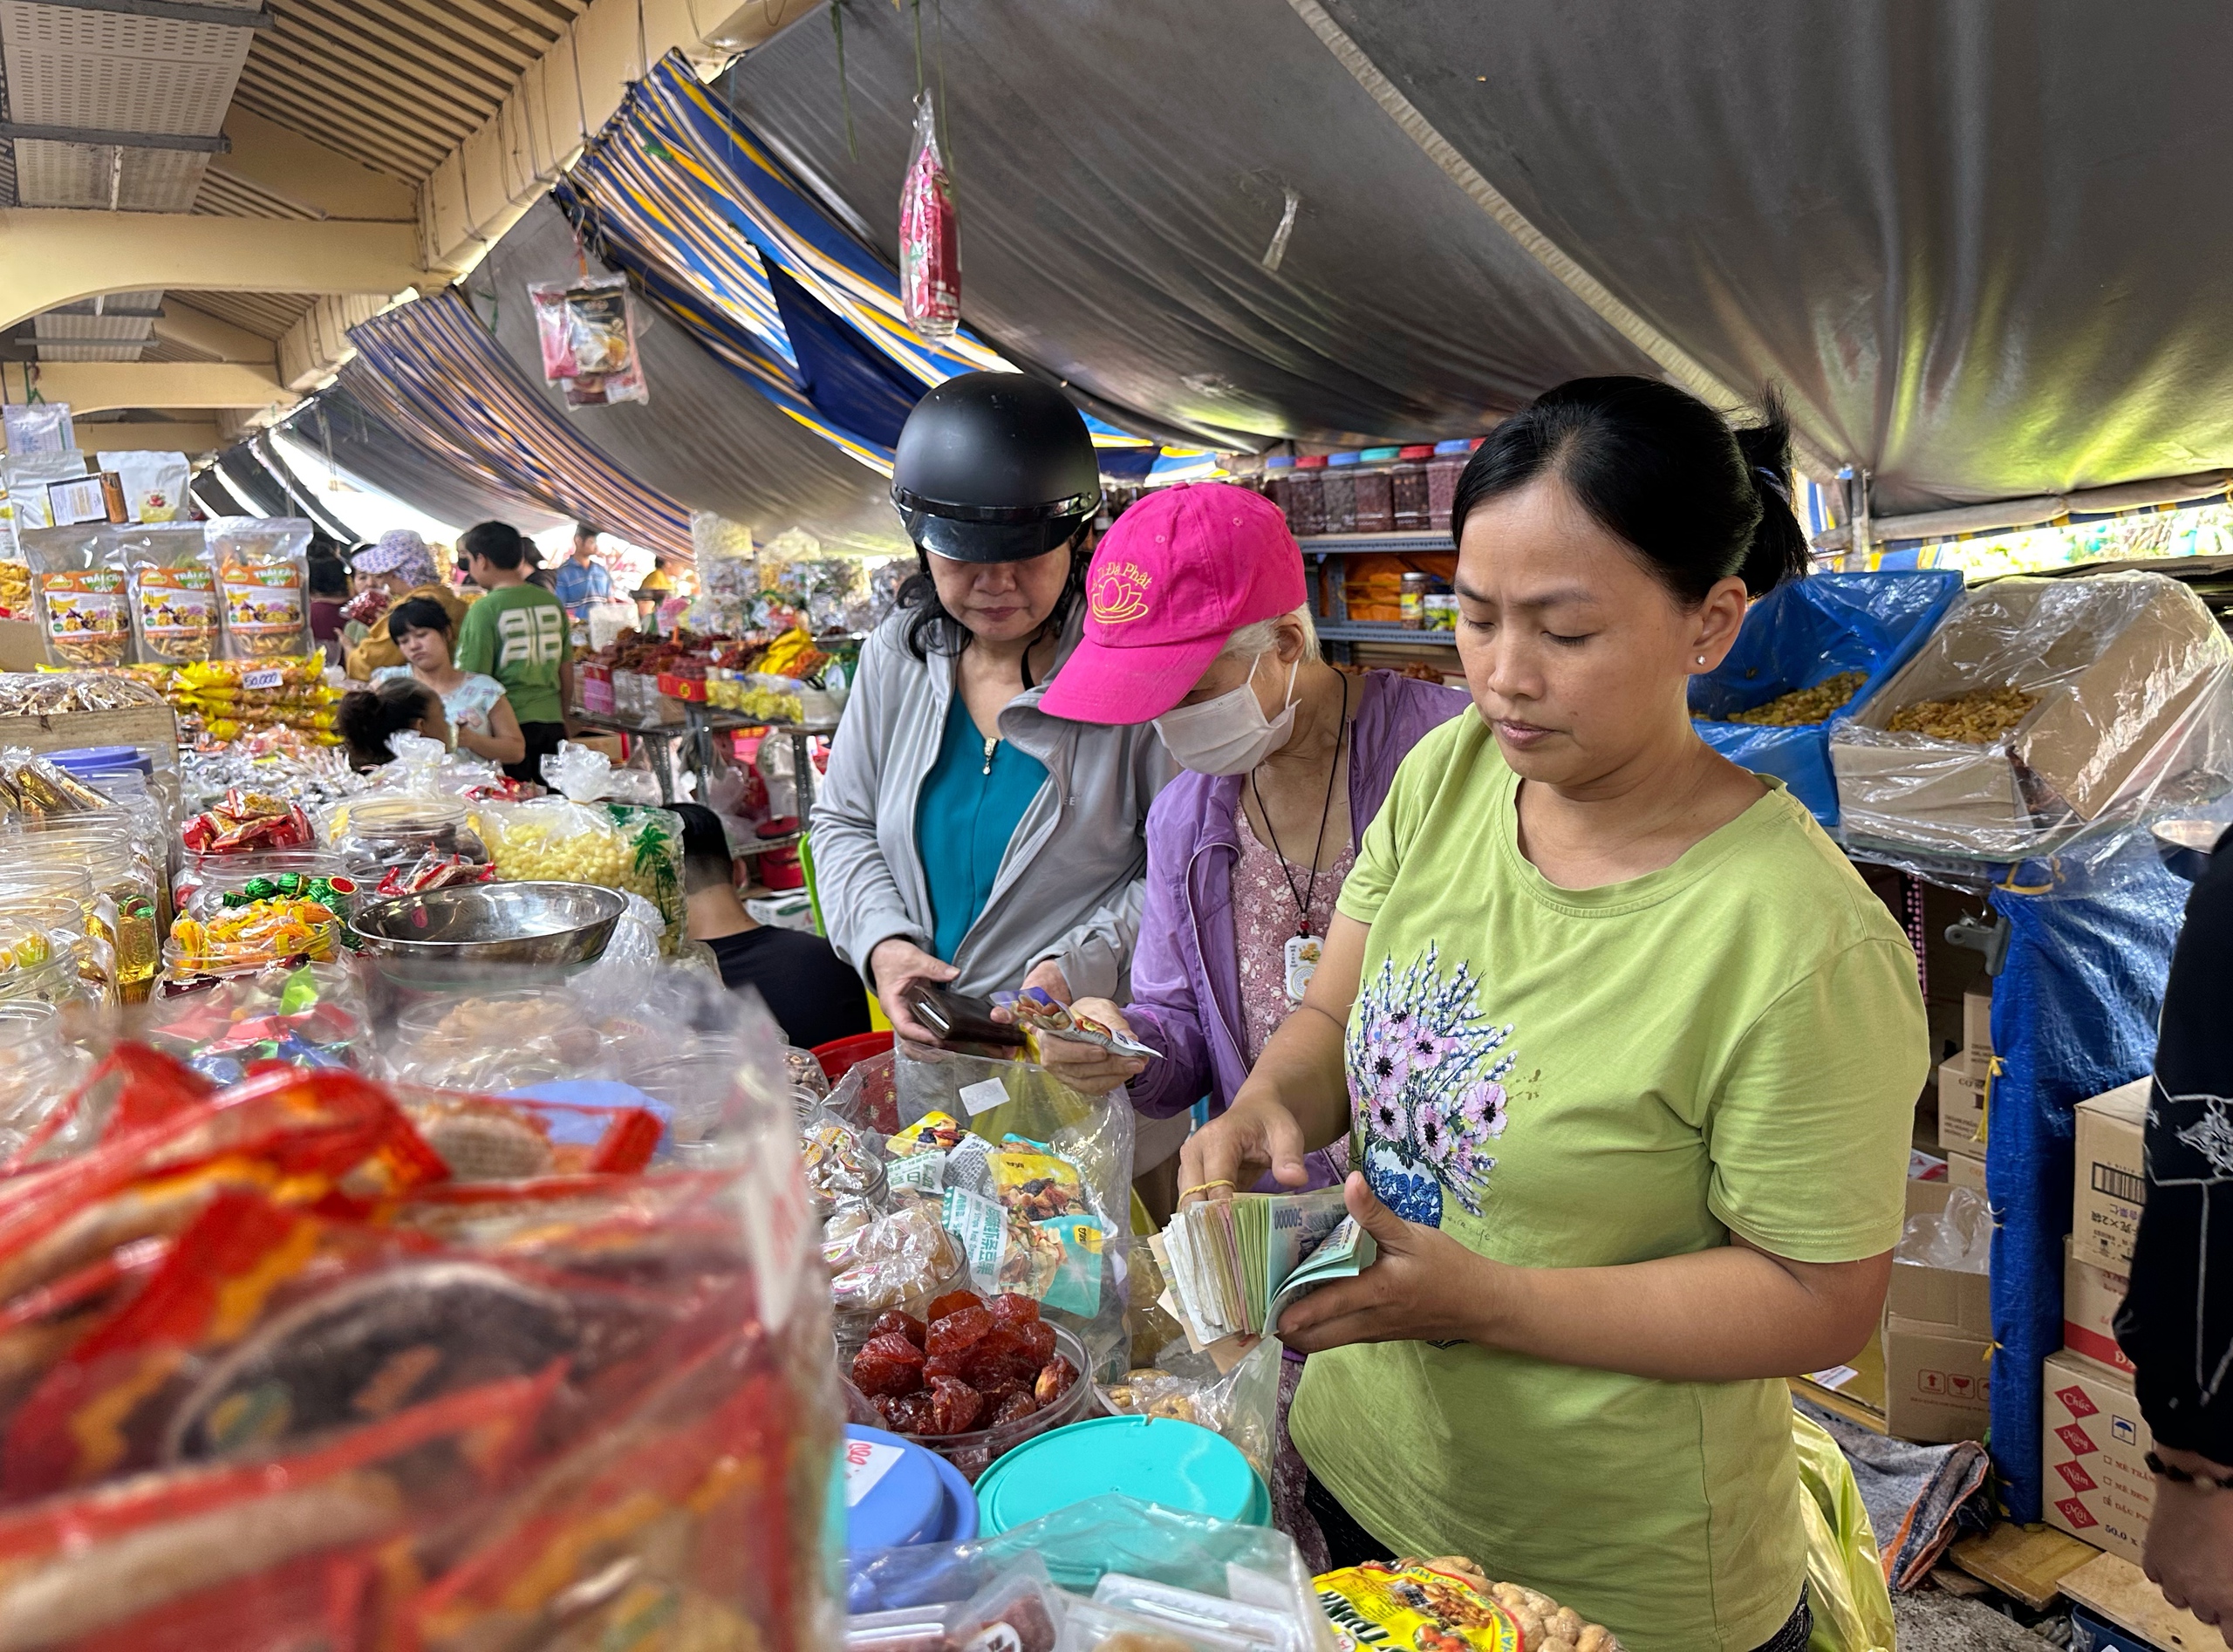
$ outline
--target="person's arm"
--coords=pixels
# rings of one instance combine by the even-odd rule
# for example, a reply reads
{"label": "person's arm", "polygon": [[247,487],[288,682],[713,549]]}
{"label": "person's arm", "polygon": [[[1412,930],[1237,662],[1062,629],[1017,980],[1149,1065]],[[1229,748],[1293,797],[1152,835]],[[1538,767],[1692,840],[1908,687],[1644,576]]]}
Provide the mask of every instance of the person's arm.
{"label": "person's arm", "polygon": [[[1078,996],[1110,998],[1122,987],[1139,932],[1145,896],[1144,878],[1126,884],[1116,899],[1099,907],[1078,925],[1052,943],[1035,960],[1023,984],[1045,986],[1065,1001]],[[1050,980],[1043,973],[1049,966],[1060,973]]]}
{"label": "person's arm", "polygon": [[455,727],[459,743],[476,755],[502,765],[523,761],[526,753],[526,741],[507,695],[495,699],[486,714],[486,729],[475,729],[461,723]]}

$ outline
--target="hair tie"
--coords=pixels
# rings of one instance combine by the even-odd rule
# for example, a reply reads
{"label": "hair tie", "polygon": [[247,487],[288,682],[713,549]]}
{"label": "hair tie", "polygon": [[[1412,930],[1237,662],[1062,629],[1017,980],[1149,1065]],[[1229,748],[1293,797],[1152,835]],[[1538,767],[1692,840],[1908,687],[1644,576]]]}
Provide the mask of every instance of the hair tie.
{"label": "hair tie", "polygon": [[1755,474],[1765,481],[1769,488],[1788,507],[1791,503],[1791,495],[1786,483],[1777,473],[1765,467],[1755,467]]}

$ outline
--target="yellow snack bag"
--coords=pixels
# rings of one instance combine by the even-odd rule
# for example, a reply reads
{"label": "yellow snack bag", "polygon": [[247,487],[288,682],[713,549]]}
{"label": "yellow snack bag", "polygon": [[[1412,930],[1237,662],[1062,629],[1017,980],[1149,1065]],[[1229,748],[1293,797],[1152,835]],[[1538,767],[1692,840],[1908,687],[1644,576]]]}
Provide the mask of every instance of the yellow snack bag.
{"label": "yellow snack bag", "polygon": [[933,1109],[887,1139],[887,1152],[893,1157],[907,1157],[924,1152],[952,1150],[967,1131],[953,1116]]}
{"label": "yellow snack bag", "polygon": [[1321,1607],[1335,1628],[1336,1641],[1346,1652],[1362,1648],[1400,1648],[1410,1652],[1533,1652],[1512,1614],[1465,1580],[1410,1560],[1331,1571],[1313,1580]]}

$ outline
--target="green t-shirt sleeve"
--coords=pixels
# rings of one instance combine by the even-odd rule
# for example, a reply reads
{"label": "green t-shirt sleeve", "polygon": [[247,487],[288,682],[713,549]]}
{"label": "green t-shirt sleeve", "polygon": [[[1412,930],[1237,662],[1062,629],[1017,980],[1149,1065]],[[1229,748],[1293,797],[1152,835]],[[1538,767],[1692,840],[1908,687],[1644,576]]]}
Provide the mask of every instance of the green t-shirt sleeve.
{"label": "green t-shirt sleeve", "polygon": [[1798,1262],[1831,1263],[1863,1259],[1894,1247],[1901,1236],[1915,1105],[1929,1070],[1929,1037],[1911,952],[1902,942],[1873,938],[1855,942],[1775,999],[1741,1038],[1711,1104],[1705,1131],[1712,1170],[1707,1203],[1715,1218],[1758,1248]]}
{"label": "green t-shirt sleeve", "polygon": [[456,650],[452,664],[467,673],[492,674],[495,662],[495,631],[483,610],[488,606],[486,598],[471,604],[460,625]]}

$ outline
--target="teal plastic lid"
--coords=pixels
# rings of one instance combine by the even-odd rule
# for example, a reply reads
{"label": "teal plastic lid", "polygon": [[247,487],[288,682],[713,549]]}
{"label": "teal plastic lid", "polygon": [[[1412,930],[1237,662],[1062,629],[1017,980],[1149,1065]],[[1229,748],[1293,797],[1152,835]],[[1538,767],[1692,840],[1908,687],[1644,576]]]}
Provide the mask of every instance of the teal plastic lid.
{"label": "teal plastic lid", "polygon": [[1328,463],[1329,467],[1342,467],[1354,465],[1360,462],[1362,455],[1356,452],[1345,452],[1330,453],[1328,456]]}
{"label": "teal plastic lid", "polygon": [[1393,462],[1400,457],[1400,448],[1394,446],[1367,448],[1362,454],[1364,461],[1370,462]]}
{"label": "teal plastic lid", "polygon": [[1267,1526],[1272,1517],[1268,1490],[1239,1450],[1214,1431],[1180,1420],[1127,1416],[1099,1416],[1059,1428],[1024,1443],[999,1459],[976,1485],[983,1533],[1000,1533],[1097,1495],[1119,1493],[1173,1509],[1233,1522]]}

